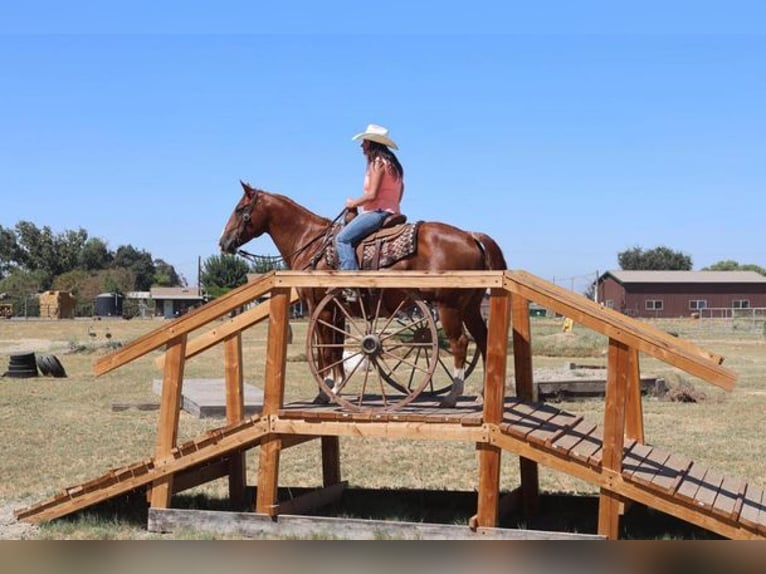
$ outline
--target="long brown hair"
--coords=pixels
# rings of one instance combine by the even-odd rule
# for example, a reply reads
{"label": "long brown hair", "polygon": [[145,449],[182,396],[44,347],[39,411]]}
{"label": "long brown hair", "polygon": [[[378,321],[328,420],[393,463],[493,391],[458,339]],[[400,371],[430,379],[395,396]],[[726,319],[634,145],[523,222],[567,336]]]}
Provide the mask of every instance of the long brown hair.
{"label": "long brown hair", "polygon": [[390,170],[397,179],[403,180],[403,167],[394,153],[385,145],[371,140],[367,140],[369,145],[368,150],[368,163],[371,163],[380,158],[387,161]]}

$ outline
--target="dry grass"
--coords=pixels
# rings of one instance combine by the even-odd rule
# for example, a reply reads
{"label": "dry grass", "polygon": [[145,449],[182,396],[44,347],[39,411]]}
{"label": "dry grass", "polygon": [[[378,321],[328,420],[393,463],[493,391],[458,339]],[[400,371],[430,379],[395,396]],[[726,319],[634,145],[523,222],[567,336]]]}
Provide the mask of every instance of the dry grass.
{"label": "dry grass", "polygon": [[[153,454],[158,411],[129,410],[112,413],[111,403],[129,401],[158,402],[151,382],[162,375],[152,364],[159,351],[98,379],[92,373],[93,361],[115,346],[163,325],[163,319],[146,320],[0,321],[0,367],[4,371],[10,354],[23,351],[54,353],[68,372],[68,378],[0,379],[0,477],[0,504],[20,507],[102,474],[108,469],[141,460]],[[724,356],[727,364],[739,374],[738,385],[731,394],[681,374],[654,359],[642,356],[642,375],[665,376],[704,392],[705,399],[692,404],[649,398],[643,402],[647,442],[766,486],[766,441],[762,440],[766,395],[761,378],[766,369],[766,344],[762,333],[738,330],[700,330],[694,322],[677,321],[657,324]],[[475,490],[478,458],[473,444],[391,441],[344,437],[341,441],[343,477],[357,487]],[[322,483],[319,445],[312,441],[283,452],[279,483],[294,486],[317,486]],[[567,337],[566,349],[549,344],[535,350],[534,367],[558,367],[572,358],[571,348],[579,348],[583,357],[602,357],[604,340],[578,325]],[[294,339],[288,350],[286,401],[313,396],[315,387],[304,359],[306,322],[293,323]],[[49,538],[147,537],[142,524],[115,525],[109,533],[102,532],[103,526],[56,521],[34,536]],[[243,334],[245,380],[262,388],[267,330],[262,324]],[[221,349],[213,349],[187,362],[186,377],[223,377]],[[548,492],[594,493],[593,486],[541,467],[541,487]],[[179,441],[193,438],[222,421],[196,418],[182,411]],[[598,423],[603,419],[603,401],[591,400],[561,405]],[[559,340],[560,321],[534,319],[533,339]],[[519,483],[517,458],[507,455],[503,457],[502,488],[511,490]],[[192,491],[213,498],[226,498],[226,483],[222,479]],[[248,452],[248,472],[252,482],[257,473],[258,449]],[[481,369],[468,380],[468,393],[477,391]],[[509,360],[509,381],[512,377],[513,360]]]}

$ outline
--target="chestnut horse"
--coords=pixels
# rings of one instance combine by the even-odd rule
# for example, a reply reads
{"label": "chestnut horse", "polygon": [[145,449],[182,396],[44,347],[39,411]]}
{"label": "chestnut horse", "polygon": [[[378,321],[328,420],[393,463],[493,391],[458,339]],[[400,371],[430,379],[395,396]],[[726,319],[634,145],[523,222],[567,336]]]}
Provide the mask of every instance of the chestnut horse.
{"label": "chestnut horse", "polygon": [[[265,233],[270,236],[289,269],[329,269],[321,254],[333,222],[314,213],[285,196],[253,188],[249,184],[241,182],[244,192],[229,218],[219,240],[220,250],[225,253],[236,253],[240,246]],[[502,251],[493,239],[483,233],[467,232],[447,224],[436,222],[421,222],[418,233],[416,253],[391,265],[388,269],[397,270],[445,271],[454,270],[505,270],[507,266]],[[418,290],[419,297],[435,306],[454,359],[451,391],[441,404],[452,407],[463,391],[464,373],[468,342],[464,327],[469,331],[484,361],[487,341],[487,328],[480,311],[485,289],[431,288]],[[326,293],[326,289],[303,289],[299,294],[311,314],[318,303]]]}

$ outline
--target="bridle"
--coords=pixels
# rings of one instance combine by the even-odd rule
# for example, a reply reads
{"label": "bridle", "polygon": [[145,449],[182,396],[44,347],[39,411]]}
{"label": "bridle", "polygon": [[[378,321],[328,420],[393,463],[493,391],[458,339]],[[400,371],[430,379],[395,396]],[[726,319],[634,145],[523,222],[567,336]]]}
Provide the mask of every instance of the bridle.
{"label": "bridle", "polygon": [[[274,268],[278,265],[286,265],[288,261],[307,250],[313,244],[320,239],[324,239],[316,254],[303,269],[311,268],[315,268],[324,250],[331,240],[332,234],[332,230],[338,221],[345,216],[348,209],[344,208],[330,223],[325,230],[318,234],[294,251],[286,256],[269,256],[253,254],[243,249],[238,249],[236,253],[244,258],[256,263],[262,262]],[[255,206],[258,197],[256,193],[250,203],[236,208],[234,213],[240,218],[237,226],[235,238],[238,244],[242,244],[241,238],[244,231],[252,218],[251,213]]]}

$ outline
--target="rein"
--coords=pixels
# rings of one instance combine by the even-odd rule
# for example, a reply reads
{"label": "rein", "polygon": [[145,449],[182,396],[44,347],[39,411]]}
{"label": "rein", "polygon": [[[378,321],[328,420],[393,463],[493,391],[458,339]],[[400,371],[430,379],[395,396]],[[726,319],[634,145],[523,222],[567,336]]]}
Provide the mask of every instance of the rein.
{"label": "rein", "polygon": [[307,250],[313,243],[323,238],[323,241],[316,254],[304,268],[315,267],[324,249],[329,244],[331,237],[331,231],[335,225],[345,215],[348,209],[344,208],[331,222],[325,230],[285,257],[280,256],[260,255],[254,254],[242,249],[237,250],[237,254],[254,263],[263,263],[273,268],[284,265],[286,266],[286,262],[291,259]]}

